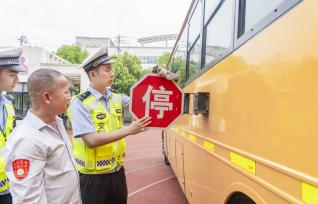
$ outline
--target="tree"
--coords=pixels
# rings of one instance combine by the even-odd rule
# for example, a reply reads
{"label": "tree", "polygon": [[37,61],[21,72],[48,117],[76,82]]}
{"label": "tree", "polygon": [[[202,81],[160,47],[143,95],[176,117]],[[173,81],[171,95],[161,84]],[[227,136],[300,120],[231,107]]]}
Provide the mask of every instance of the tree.
{"label": "tree", "polygon": [[178,83],[181,88],[183,88],[185,84],[186,72],[186,60],[181,56],[177,56],[172,59],[172,64],[171,62],[170,70],[175,73],[179,74],[180,78],[179,82]]}
{"label": "tree", "polygon": [[112,58],[113,62],[114,60],[113,67],[113,68],[115,72],[115,79],[112,88],[113,88],[119,92],[124,94],[129,95],[130,89],[130,87],[134,84],[142,77],[150,71],[148,69],[144,69],[142,68],[140,59],[137,56],[131,55],[126,52],[122,55],[113,55]]}
{"label": "tree", "polygon": [[89,54],[85,51],[86,52],[81,51],[81,49],[79,46],[73,45],[64,45],[60,47],[59,47],[56,53],[56,55],[68,61],[73,64],[81,64],[83,61],[88,55]]}
{"label": "tree", "polygon": [[[182,88],[184,88],[186,80],[186,60],[185,56],[181,55],[177,55],[175,54],[171,60],[168,67],[170,71],[175,73],[179,74],[180,78],[178,85]],[[159,58],[157,61],[157,64],[161,66],[167,66],[168,61],[170,57],[170,53],[163,53]],[[190,59],[189,66],[189,75],[191,76],[198,71],[198,65],[195,61],[191,60]]]}
{"label": "tree", "polygon": [[[179,82],[178,83],[181,88],[183,88],[185,83],[186,71],[186,63],[185,59],[181,56],[174,56],[174,57],[170,63],[169,70],[172,72],[179,74],[180,78]],[[168,52],[166,52],[162,54],[157,61],[157,64],[160,66],[166,67],[169,59],[170,57],[170,53]]]}
{"label": "tree", "polygon": [[169,52],[165,52],[159,57],[160,58],[156,61],[157,65],[164,67],[166,67],[169,59],[170,58],[170,54]]}

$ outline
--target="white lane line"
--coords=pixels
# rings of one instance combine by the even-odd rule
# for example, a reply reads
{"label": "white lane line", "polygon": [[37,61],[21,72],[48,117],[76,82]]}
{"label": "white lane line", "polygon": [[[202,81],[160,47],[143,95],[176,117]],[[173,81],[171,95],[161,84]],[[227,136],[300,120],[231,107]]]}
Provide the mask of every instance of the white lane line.
{"label": "white lane line", "polygon": [[139,168],[128,171],[126,171],[126,175],[127,174],[141,170],[154,167],[162,166],[165,164],[154,164],[156,165],[152,165],[145,167]]}
{"label": "white lane line", "polygon": [[138,189],[138,190],[133,192],[128,195],[128,197],[132,196],[146,189],[158,184],[173,178],[177,176],[174,175],[172,176],[171,176],[167,178],[163,179],[148,185],[142,188]]}

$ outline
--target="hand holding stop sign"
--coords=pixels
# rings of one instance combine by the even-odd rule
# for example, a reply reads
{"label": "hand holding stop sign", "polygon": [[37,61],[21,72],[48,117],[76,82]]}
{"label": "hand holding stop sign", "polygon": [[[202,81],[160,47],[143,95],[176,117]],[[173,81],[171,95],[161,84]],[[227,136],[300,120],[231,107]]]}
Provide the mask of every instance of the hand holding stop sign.
{"label": "hand holding stop sign", "polygon": [[180,76],[178,74],[174,73],[173,73],[162,67],[160,67],[157,65],[152,68],[152,73],[157,74],[160,76],[161,76],[167,79],[167,80],[171,80],[177,82],[179,81]]}

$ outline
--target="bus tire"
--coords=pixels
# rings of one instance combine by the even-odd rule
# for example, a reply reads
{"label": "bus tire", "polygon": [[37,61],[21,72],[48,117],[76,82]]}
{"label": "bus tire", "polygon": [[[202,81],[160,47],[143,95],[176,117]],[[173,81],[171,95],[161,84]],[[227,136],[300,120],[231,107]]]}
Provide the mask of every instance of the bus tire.
{"label": "bus tire", "polygon": [[170,166],[170,163],[166,155],[164,155],[164,163],[169,166]]}
{"label": "bus tire", "polygon": [[239,192],[234,192],[236,193],[233,193],[227,203],[228,204],[256,204],[253,200],[243,193]]}

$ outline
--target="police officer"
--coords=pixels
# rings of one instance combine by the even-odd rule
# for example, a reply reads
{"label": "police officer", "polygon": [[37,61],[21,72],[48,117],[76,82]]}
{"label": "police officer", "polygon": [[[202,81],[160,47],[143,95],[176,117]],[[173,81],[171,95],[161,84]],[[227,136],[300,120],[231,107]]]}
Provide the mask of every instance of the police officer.
{"label": "police officer", "polygon": [[104,45],[97,52],[93,53],[85,60],[81,66],[87,74],[90,80],[90,85],[88,89],[73,99],[71,103],[68,115],[71,120],[74,137],[73,142],[74,154],[77,164],[77,168],[80,173],[80,183],[82,200],[84,204],[103,204],[107,203],[112,204],[123,204],[127,203],[127,189],[125,173],[123,165],[125,158],[125,152],[126,144],[124,139],[126,136],[135,134],[145,130],[147,126],[151,123],[151,117],[145,117],[139,120],[133,122],[128,126],[123,129],[122,112],[124,106],[129,106],[129,97],[121,94],[117,94],[111,91],[110,87],[114,79],[114,73],[111,60],[108,56],[107,49]]}
{"label": "police officer", "polygon": [[12,132],[10,137],[7,142],[5,149],[6,167],[5,169],[10,181],[12,198],[14,204],[20,204],[47,203],[50,204],[81,204],[78,171],[77,173],[75,161],[72,154],[72,147],[63,125],[63,120],[56,115],[65,112],[69,103],[71,98],[69,92],[69,82],[60,72],[49,69],[41,69],[34,72],[29,76],[27,84],[28,92],[32,105],[26,116],[18,127]]}
{"label": "police officer", "polygon": [[20,57],[22,53],[22,48],[10,48],[8,49],[0,49],[0,203],[6,204],[12,203],[10,194],[9,189],[9,182],[7,177],[5,173],[5,161],[4,157],[3,152],[4,147],[9,136],[15,125],[15,116],[14,109],[12,103],[13,98],[9,95],[3,92],[11,91],[18,82],[18,72],[22,72],[26,70],[20,65]]}

